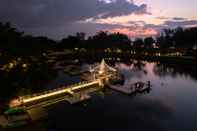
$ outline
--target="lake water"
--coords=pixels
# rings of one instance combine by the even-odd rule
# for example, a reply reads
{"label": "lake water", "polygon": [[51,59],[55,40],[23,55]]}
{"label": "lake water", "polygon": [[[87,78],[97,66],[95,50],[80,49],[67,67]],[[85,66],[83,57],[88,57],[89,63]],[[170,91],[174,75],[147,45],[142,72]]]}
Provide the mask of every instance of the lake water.
{"label": "lake water", "polygon": [[[129,96],[110,90],[104,93],[100,92],[93,94],[91,100],[85,103],[75,105],[71,105],[65,102],[54,105],[47,108],[49,117],[43,122],[43,126],[48,130],[53,131],[80,130],[87,131],[85,130],[98,131],[140,131],[144,130],[161,131],[197,131],[197,86],[196,71],[189,67],[184,67],[180,65],[169,65],[158,63],[139,61],[133,61],[135,62],[125,64],[120,62],[114,65],[125,75],[125,85],[140,81],[151,81],[152,87],[151,91],[148,93],[138,94],[135,96]],[[66,83],[70,84],[79,81],[79,77],[69,77],[60,71],[57,79],[50,83],[51,87],[52,87]]]}

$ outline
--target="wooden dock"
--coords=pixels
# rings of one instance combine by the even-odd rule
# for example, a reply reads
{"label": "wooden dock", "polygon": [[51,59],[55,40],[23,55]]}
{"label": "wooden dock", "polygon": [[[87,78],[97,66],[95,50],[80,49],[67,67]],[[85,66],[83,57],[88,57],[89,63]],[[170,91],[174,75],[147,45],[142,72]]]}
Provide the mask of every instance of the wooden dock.
{"label": "wooden dock", "polygon": [[150,81],[146,82],[148,83],[142,82],[137,82],[132,84],[128,86],[114,85],[108,85],[109,88],[113,90],[117,91],[121,93],[129,95],[132,94],[137,93],[141,93],[145,91],[150,89],[151,87]]}
{"label": "wooden dock", "polygon": [[110,85],[109,87],[114,90],[125,94],[131,94],[135,91],[132,90],[132,88],[128,88],[120,86],[121,85],[116,85],[114,86]]}

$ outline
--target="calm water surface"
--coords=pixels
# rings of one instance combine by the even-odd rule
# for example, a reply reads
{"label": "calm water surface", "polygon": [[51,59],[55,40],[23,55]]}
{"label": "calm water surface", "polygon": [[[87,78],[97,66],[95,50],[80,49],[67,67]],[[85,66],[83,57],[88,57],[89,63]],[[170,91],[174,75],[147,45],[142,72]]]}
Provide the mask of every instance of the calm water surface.
{"label": "calm water surface", "polygon": [[[49,114],[48,119],[44,123],[47,129],[53,131],[57,131],[76,130],[80,129],[86,131],[86,130],[97,131],[136,131],[140,130],[165,131],[197,131],[197,103],[196,99],[197,93],[197,80],[195,77],[195,72],[183,70],[183,68],[179,66],[169,66],[158,63],[152,63],[137,61],[131,64],[117,63],[115,65],[125,76],[125,85],[140,81],[146,81],[150,80],[153,86],[151,91],[149,93],[139,94],[135,96],[129,96],[112,91],[108,91],[104,93],[97,93],[93,94],[93,99],[85,103],[77,105],[70,105],[65,102],[52,106],[47,109]],[[58,85],[76,83],[74,82],[80,81],[79,77],[69,77],[60,71],[57,79],[50,83],[50,87],[54,87]]]}

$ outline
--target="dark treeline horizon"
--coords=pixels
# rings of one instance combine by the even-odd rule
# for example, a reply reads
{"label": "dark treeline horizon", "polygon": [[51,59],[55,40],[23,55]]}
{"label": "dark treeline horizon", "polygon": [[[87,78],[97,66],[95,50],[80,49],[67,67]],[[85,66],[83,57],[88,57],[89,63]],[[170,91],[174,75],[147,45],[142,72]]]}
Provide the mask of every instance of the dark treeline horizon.
{"label": "dark treeline horizon", "polygon": [[20,32],[9,23],[0,23],[0,52],[10,53],[14,55],[25,55],[38,53],[38,54],[48,49],[72,49],[76,48],[95,49],[104,49],[108,48],[117,49],[117,48],[125,50],[132,49],[137,49],[141,48],[146,49],[151,49],[157,47],[160,49],[177,48],[182,48],[193,49],[197,44],[197,27],[186,28],[178,27],[174,29],[165,29],[161,32],[160,36],[154,38],[152,36],[144,38],[136,38],[133,42],[126,34],[116,33],[111,33],[102,31],[98,32],[94,35],[86,38],[86,34],[83,32],[79,32],[74,35],[70,35],[66,37],[59,41],[56,41],[45,36],[37,36],[27,35],[23,32]]}

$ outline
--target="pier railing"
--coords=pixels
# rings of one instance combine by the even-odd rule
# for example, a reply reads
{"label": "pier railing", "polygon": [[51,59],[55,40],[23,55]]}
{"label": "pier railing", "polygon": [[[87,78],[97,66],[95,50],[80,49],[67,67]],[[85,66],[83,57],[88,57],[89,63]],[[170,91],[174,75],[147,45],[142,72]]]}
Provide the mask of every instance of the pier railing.
{"label": "pier railing", "polygon": [[41,93],[36,93],[29,95],[21,96],[18,98],[23,99],[27,99],[39,96],[45,95],[50,93],[57,92],[62,90],[69,89],[72,91],[72,90],[74,87],[86,84],[94,82],[95,81],[84,81],[82,82],[81,82],[67,86],[65,86],[58,88],[45,91]]}

